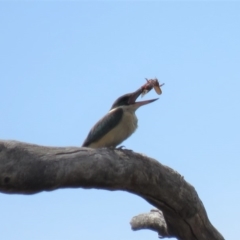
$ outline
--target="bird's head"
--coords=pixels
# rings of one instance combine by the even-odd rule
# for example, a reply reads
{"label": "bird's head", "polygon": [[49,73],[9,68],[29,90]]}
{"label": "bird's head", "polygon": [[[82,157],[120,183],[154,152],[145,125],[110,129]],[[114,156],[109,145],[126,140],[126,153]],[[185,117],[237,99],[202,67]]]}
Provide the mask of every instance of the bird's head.
{"label": "bird's head", "polygon": [[153,99],[142,101],[140,101],[136,102],[136,99],[140,96],[142,92],[138,90],[138,91],[131,93],[126,94],[118,98],[113,104],[110,110],[115,109],[113,108],[128,106],[135,110],[144,105],[148,104],[157,100],[159,98]]}

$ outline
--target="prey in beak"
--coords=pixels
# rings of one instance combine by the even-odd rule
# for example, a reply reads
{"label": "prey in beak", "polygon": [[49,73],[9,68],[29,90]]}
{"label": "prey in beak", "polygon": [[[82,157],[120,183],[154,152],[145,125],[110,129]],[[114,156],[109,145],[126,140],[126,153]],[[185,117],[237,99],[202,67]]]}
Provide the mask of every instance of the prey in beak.
{"label": "prey in beak", "polygon": [[137,90],[137,91],[130,94],[128,103],[130,104],[128,105],[131,105],[136,109],[144,105],[154,102],[155,101],[159,99],[157,98],[148,100],[140,101],[136,101],[139,96],[142,95],[142,90],[138,89],[140,90]]}

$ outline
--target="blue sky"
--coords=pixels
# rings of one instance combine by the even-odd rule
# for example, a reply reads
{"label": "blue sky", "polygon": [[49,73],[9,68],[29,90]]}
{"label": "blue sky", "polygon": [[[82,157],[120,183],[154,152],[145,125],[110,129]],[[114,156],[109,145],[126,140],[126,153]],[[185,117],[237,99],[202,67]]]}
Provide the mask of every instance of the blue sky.
{"label": "blue sky", "polygon": [[[239,90],[240,86],[240,6],[238,2],[73,2],[27,2],[0,2],[0,79],[1,83],[0,106],[0,139],[15,140],[50,146],[80,146],[94,123],[108,111],[113,101],[121,95],[135,90],[145,82],[145,77],[149,78],[156,77],[165,84],[159,100],[138,110],[139,128],[124,144],[126,147],[145,154],[176,170],[190,183],[195,187],[206,209],[211,222],[228,240],[236,240],[239,232],[240,198],[239,184],[240,134]],[[126,239],[157,239],[157,234],[149,231],[132,232],[129,223],[133,216],[143,212],[147,212],[153,207],[140,198],[125,192],[112,192],[100,190],[64,189],[51,192],[45,192],[29,196],[0,194],[1,230],[1,237],[8,240],[93,239],[119,240]],[[156,94],[152,90],[144,99],[156,98]]]}

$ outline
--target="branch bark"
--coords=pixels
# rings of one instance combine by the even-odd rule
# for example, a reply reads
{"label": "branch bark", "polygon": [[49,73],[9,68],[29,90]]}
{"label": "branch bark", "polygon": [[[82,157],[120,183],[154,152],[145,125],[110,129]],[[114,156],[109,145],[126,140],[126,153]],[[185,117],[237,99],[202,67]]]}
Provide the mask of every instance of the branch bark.
{"label": "branch bark", "polygon": [[166,225],[165,231],[158,231],[162,237],[175,237],[180,240],[223,240],[222,235],[213,227],[208,218],[205,209],[194,188],[184,180],[182,176],[172,169],[159,163],[160,162],[129,150],[80,148],[74,147],[47,147],[13,141],[0,141],[0,191],[4,193],[10,193],[31,194],[43,191],[50,191],[61,188],[91,188],[111,190],[123,190],[138,195],[143,198],[158,209],[162,211],[165,219]]}
{"label": "branch bark", "polygon": [[138,216],[133,217],[130,223],[132,228],[132,230],[136,230],[149,229],[158,232],[158,234],[159,238],[163,238],[169,236],[169,235],[166,222],[164,217],[162,211],[161,211],[157,209],[153,209],[150,213],[139,214]]}

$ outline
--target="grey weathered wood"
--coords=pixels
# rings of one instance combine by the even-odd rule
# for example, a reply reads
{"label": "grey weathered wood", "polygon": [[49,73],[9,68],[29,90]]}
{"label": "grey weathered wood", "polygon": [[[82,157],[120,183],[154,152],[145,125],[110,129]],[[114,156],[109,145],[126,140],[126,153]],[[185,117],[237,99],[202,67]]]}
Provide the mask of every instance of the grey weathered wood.
{"label": "grey weathered wood", "polygon": [[169,236],[169,235],[166,222],[163,214],[162,211],[161,211],[157,209],[153,209],[150,213],[146,213],[140,214],[132,218],[131,222],[130,222],[132,229],[132,230],[136,230],[149,229],[158,232],[159,237],[161,238]]}
{"label": "grey weathered wood", "polygon": [[156,160],[128,150],[101,149],[97,149],[70,147],[47,147],[13,141],[0,141],[0,191],[4,193],[10,193],[31,194],[43,191],[49,191],[61,188],[93,188],[111,190],[124,190],[139,195],[151,204],[162,211],[167,225],[167,233],[161,236],[170,237],[174,237],[185,240],[220,240],[224,239],[218,231],[213,227],[208,218],[205,209],[194,188],[184,180],[182,176],[170,168],[161,164]]}

